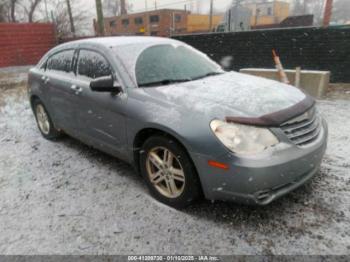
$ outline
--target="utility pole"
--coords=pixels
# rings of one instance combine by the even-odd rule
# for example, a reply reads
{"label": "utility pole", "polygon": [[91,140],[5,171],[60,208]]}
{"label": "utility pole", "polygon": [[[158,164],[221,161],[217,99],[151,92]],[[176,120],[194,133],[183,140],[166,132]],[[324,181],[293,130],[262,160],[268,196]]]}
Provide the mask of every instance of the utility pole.
{"label": "utility pole", "polygon": [[173,12],[172,14],[172,18],[171,16],[172,22],[172,27],[170,28],[170,32],[171,36],[174,35],[175,35],[176,31],[175,15]]}
{"label": "utility pole", "polygon": [[53,13],[52,9],[50,13],[52,22],[55,26],[56,29],[56,20],[54,15],[54,11]]}
{"label": "utility pole", "polygon": [[156,11],[157,9],[157,1],[155,0],[154,3],[154,7]]}
{"label": "utility pole", "polygon": [[101,0],[95,0],[96,4],[97,19],[98,27],[99,34],[103,36],[104,34],[104,20],[103,15],[102,4]]}
{"label": "utility pole", "polygon": [[71,31],[74,37],[75,37],[75,30],[74,21],[71,8],[70,0],[66,0],[67,6],[68,16],[69,14],[70,25]]}
{"label": "utility pole", "polygon": [[51,9],[50,13],[52,22],[54,26],[54,30],[56,42],[57,44],[59,43],[59,39],[57,25],[57,21],[54,15],[54,13]]}
{"label": "utility pole", "polygon": [[209,24],[209,32],[213,31],[212,30],[213,24],[213,0],[210,0],[210,9]]}
{"label": "utility pole", "polygon": [[323,27],[328,27],[330,24],[331,19],[332,15],[333,4],[333,0],[326,0],[326,2],[324,14]]}
{"label": "utility pole", "polygon": [[256,11],[255,22],[255,26],[259,25],[258,24],[258,20],[260,15],[260,11],[261,12],[259,8],[257,8]]}
{"label": "utility pole", "polygon": [[[145,22],[147,26],[147,32],[145,27],[146,36],[147,35],[151,35],[150,24],[149,17],[147,13],[146,17],[146,21]],[[145,0],[145,11],[148,12],[148,0]]]}
{"label": "utility pole", "polygon": [[127,14],[126,4],[125,0],[121,0],[121,15],[123,15]]}
{"label": "utility pole", "polygon": [[50,20],[48,10],[47,4],[47,0],[44,0],[45,8],[46,19],[48,23]]}

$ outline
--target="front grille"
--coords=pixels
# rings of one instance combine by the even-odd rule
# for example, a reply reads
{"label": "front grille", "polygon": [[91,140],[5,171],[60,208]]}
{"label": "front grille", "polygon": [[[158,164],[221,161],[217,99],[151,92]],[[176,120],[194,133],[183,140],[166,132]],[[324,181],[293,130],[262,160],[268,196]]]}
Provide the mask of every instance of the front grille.
{"label": "front grille", "polygon": [[295,144],[299,146],[305,146],[311,143],[316,140],[320,132],[321,128],[320,123],[320,119],[316,111],[316,107],[314,107],[302,115],[295,118],[281,125],[281,128],[289,139]]}

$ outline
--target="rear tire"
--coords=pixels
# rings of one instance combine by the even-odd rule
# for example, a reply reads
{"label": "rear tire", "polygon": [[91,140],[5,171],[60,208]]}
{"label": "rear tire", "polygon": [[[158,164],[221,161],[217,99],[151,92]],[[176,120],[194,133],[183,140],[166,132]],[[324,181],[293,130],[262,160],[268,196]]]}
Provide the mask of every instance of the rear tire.
{"label": "rear tire", "polygon": [[181,145],[172,139],[164,136],[153,136],[146,140],[142,147],[141,152],[143,152],[140,157],[140,167],[141,173],[153,197],[161,202],[178,209],[186,207],[190,205],[200,198],[201,192],[200,182],[196,171],[190,158]]}
{"label": "rear tire", "polygon": [[61,137],[62,135],[60,131],[59,131],[55,128],[51,118],[46,108],[43,103],[39,100],[38,99],[33,101],[33,109],[36,120],[39,130],[44,138],[48,139],[49,140],[55,140]]}

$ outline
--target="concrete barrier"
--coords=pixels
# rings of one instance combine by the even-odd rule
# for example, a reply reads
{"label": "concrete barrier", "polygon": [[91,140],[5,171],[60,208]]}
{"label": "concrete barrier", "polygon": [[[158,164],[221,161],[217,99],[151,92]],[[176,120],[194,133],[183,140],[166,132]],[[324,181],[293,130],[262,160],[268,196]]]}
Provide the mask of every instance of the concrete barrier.
{"label": "concrete barrier", "polygon": [[[321,71],[301,70],[300,83],[300,88],[304,90],[315,98],[319,98],[323,97],[326,93],[329,86],[330,80],[330,71]],[[250,68],[240,69],[240,72],[243,73],[262,77],[279,81],[279,77],[277,69],[268,69]],[[295,85],[296,75],[296,70],[285,70],[286,73],[289,80],[292,85]]]}

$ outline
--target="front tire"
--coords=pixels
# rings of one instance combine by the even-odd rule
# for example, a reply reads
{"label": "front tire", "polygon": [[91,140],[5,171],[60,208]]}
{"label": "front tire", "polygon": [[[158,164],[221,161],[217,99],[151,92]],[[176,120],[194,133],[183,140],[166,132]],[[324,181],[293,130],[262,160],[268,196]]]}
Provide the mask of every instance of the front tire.
{"label": "front tire", "polygon": [[35,100],[33,103],[33,109],[36,120],[39,130],[43,136],[45,138],[49,140],[54,140],[60,137],[61,137],[61,133],[55,128],[50,116],[49,115],[47,110],[43,103],[39,100]]}
{"label": "front tire", "polygon": [[152,195],[159,201],[176,208],[183,208],[190,205],[200,197],[201,193],[201,189],[199,179],[193,164],[190,158],[185,151],[182,146],[177,143],[173,139],[162,136],[152,136],[143,144],[140,159],[140,167],[141,173]]}

